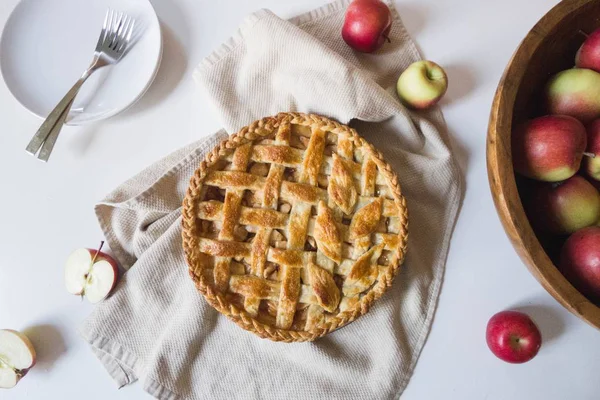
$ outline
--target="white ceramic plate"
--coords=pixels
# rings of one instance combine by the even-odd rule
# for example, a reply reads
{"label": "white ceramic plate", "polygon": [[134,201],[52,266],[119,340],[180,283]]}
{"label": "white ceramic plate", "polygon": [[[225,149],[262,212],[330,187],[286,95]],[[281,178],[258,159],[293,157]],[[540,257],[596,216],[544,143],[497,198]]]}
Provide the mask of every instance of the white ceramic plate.
{"label": "white ceramic plate", "polygon": [[110,117],[124,110],[141,97],[153,80],[160,63],[162,51],[162,42],[159,21],[149,0],[22,0],[14,9],[5,26],[0,41],[0,71],[9,90],[22,105],[41,118],[45,118],[81,75],[91,62],[107,9],[125,12],[136,19],[135,42],[118,64],[100,69],[92,75],[84,85],[75,101],[68,120],[68,124],[77,125]]}

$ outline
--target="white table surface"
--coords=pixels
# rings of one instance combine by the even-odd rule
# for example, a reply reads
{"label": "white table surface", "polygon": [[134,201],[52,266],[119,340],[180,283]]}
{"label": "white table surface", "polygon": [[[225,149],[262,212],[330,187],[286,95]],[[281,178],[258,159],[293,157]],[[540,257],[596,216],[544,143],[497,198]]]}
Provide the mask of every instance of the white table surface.
{"label": "white table surface", "polygon": [[[95,247],[101,238],[92,206],[114,187],[154,161],[194,139],[218,129],[218,122],[196,91],[190,74],[197,63],[231,34],[245,15],[259,8],[268,8],[287,18],[325,3],[318,0],[250,0],[153,0],[164,29],[164,59],[155,83],[139,104],[115,118],[94,125],[65,128],[49,164],[37,162],[23,150],[41,121],[22,108],[11,96],[3,82],[0,86],[0,152],[1,180],[0,211],[0,327],[27,331],[38,350],[38,364],[15,389],[0,392],[1,399],[150,399],[137,384],[119,390],[75,330],[93,307],[64,291],[63,264],[68,254],[77,247]],[[486,128],[493,95],[504,68],[516,46],[535,22],[558,1],[554,0],[513,0],[493,1],[471,0],[403,0],[395,2],[408,29],[427,57],[446,67],[451,87],[442,105],[454,143],[454,150],[466,177],[466,195],[451,245],[445,279],[432,330],[403,399],[597,399],[600,386],[600,333],[567,312],[540,287],[514,252],[498,220],[489,191],[485,163]],[[485,346],[485,325],[494,312],[517,307],[526,309],[540,326],[545,339],[538,357],[524,365],[508,365],[496,359]],[[18,0],[1,0],[0,5],[0,27],[4,24]]]}

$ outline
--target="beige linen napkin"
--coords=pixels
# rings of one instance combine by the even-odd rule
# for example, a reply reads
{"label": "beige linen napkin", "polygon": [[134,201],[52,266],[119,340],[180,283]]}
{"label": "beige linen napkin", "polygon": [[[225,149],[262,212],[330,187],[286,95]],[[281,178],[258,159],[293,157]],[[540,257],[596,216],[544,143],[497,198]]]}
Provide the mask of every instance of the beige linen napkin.
{"label": "beige linen napkin", "polygon": [[[409,113],[398,102],[393,86],[400,72],[420,57],[395,11],[390,43],[375,54],[357,54],[350,50],[339,36],[348,0],[333,3],[286,22],[265,9],[248,17],[235,35],[201,63],[194,76],[207,93],[226,130],[179,150],[115,189],[96,209],[100,224],[116,257],[128,270],[112,296],[97,307],[80,331],[120,387],[140,379],[145,390],[159,399],[253,398],[258,399],[302,398],[379,399],[398,398],[407,383],[429,331],[440,288],[450,238],[461,197],[460,176],[449,151],[442,113]],[[406,263],[391,289],[377,302],[369,313],[346,327],[312,343],[275,343],[246,332],[211,308],[195,288],[188,274],[181,246],[181,203],[190,177],[203,156],[227,134],[259,118],[282,111],[315,112],[351,125],[382,152],[398,173],[409,206],[409,247]]]}

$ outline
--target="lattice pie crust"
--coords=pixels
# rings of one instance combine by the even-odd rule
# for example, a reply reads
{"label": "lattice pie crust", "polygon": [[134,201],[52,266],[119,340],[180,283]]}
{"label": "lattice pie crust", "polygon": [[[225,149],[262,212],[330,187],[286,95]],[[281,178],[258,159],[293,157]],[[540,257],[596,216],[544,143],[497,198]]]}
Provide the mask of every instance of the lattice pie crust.
{"label": "lattice pie crust", "polygon": [[407,210],[397,177],[380,153],[349,127],[321,116],[295,113],[281,113],[276,116],[264,118],[242,129],[217,146],[202,162],[192,178],[183,206],[183,243],[190,274],[198,289],[211,305],[244,328],[266,338],[286,342],[312,340],[345,325],[368,311],[369,307],[391,284],[404,258],[407,236]]}

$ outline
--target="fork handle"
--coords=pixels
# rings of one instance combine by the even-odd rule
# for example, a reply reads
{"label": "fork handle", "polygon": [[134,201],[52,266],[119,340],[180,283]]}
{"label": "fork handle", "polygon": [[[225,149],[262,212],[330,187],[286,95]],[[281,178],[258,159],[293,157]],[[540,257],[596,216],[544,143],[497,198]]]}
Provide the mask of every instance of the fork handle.
{"label": "fork handle", "polygon": [[61,115],[59,119],[52,129],[44,142],[38,155],[38,159],[44,162],[48,161],[53,149],[59,134],[63,126],[68,115],[73,102],[71,102]]}
{"label": "fork handle", "polygon": [[59,120],[65,109],[70,108],[72,102],[83,84],[89,75],[90,74],[84,74],[72,87],[51,112],[33,137],[26,148],[27,152],[33,155],[35,155],[54,127]]}

